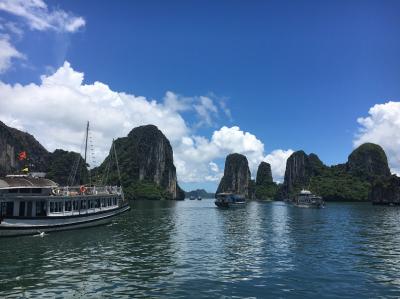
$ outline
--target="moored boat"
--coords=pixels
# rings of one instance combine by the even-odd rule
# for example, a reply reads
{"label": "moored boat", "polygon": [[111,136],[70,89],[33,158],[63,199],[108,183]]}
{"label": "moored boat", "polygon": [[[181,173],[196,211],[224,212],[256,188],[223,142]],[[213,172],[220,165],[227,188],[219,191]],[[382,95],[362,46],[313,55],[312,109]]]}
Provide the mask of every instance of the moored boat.
{"label": "moored boat", "polygon": [[202,200],[202,198],[203,197],[199,196],[198,195],[197,200]]}
{"label": "moored boat", "polygon": [[[111,222],[111,218],[130,209],[123,192],[122,186],[101,185],[77,185],[75,178],[79,162],[71,170],[71,186],[60,186],[55,182],[46,178],[44,173],[29,173],[14,175],[9,175],[0,179],[0,237],[36,234],[42,234],[46,232],[74,229],[95,226]],[[114,143],[113,141],[111,152],[114,155],[120,181],[120,173]],[[84,165],[86,165],[86,155],[89,124],[86,131],[86,144]]]}
{"label": "moored boat", "polygon": [[325,204],[324,200],[319,196],[313,194],[308,190],[303,190],[305,189],[301,190],[299,194],[295,197],[294,204],[299,207],[324,208]]}
{"label": "moored boat", "polygon": [[221,208],[240,207],[245,206],[246,202],[245,198],[244,196],[228,192],[224,192],[226,193],[220,193],[216,194],[216,198],[215,203],[216,206]]}

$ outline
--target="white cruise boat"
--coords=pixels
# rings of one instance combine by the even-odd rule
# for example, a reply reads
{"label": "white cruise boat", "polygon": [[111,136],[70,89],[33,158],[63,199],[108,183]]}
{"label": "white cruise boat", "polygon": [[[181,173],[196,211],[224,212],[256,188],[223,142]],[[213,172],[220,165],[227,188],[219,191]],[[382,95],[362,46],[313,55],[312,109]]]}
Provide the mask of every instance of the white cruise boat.
{"label": "white cruise boat", "polygon": [[325,205],[324,200],[319,196],[313,194],[308,190],[304,190],[304,189],[300,191],[300,192],[295,198],[294,203],[296,206],[303,207],[323,208]]}
{"label": "white cruise boat", "polygon": [[[61,187],[53,181],[45,178],[40,172],[22,175],[9,175],[0,179],[0,237],[9,236],[40,234],[52,231],[57,231],[81,228],[100,225],[110,222],[112,217],[129,210],[130,208],[126,200],[121,186],[87,186],[83,185]],[[119,176],[119,168],[114,143],[112,147],[115,157]]]}

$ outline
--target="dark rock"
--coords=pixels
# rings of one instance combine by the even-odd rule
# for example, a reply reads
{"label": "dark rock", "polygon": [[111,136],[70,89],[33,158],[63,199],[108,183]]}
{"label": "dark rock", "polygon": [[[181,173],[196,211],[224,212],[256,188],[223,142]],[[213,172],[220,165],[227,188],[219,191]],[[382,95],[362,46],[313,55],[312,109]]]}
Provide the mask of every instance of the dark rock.
{"label": "dark rock", "polygon": [[383,149],[379,145],[370,143],[365,143],[360,146],[352,152],[348,158],[347,167],[349,173],[353,175],[372,182],[376,179],[380,177],[387,177],[391,175],[386,155]]}
{"label": "dark rock", "polygon": [[[115,140],[115,146],[120,166],[123,187],[128,198],[145,198],[184,199],[184,193],[179,187],[177,182],[176,171],[173,161],[173,152],[169,141],[161,131],[155,125],[148,125],[135,128],[126,137]],[[114,183],[118,183],[117,169],[115,163],[111,167],[109,178]],[[109,155],[98,169],[100,174],[104,174],[110,158]]]}
{"label": "dark rock", "polygon": [[[47,168],[49,153],[33,136],[25,132],[7,126],[2,122],[0,120],[0,176],[3,176],[7,174],[18,173],[24,168],[28,167],[30,171],[44,172]],[[24,150],[27,155],[27,160],[18,160],[18,154]]]}
{"label": "dark rock", "polygon": [[393,175],[385,179],[379,179],[374,182],[372,186],[371,190],[369,194],[369,199],[375,204],[391,204],[400,205],[400,178],[395,175]]}
{"label": "dark rock", "polygon": [[244,155],[235,153],[227,156],[225,163],[224,175],[220,183],[216,192],[217,194],[223,192],[231,192],[245,196],[247,198],[251,198],[254,196],[249,189],[251,177],[247,159]]}
{"label": "dark rock", "polygon": [[[71,152],[58,149],[49,155],[48,166],[46,170],[47,172],[46,177],[56,182],[60,185],[76,185],[89,184],[89,173],[86,165],[81,155],[75,152]],[[70,176],[73,168],[76,163],[76,171],[75,175]]]}
{"label": "dark rock", "polygon": [[321,161],[316,154],[312,154],[308,155],[303,151],[296,151],[287,159],[285,174],[284,178],[284,182],[279,192],[279,196],[282,198],[287,198],[294,195],[296,193],[301,189],[305,188],[309,188],[311,179],[313,176],[320,175],[327,168]]}
{"label": "dark rock", "polygon": [[257,172],[256,181],[256,185],[263,185],[274,182],[273,181],[271,167],[271,165],[270,164],[265,162],[261,162],[258,168]]}

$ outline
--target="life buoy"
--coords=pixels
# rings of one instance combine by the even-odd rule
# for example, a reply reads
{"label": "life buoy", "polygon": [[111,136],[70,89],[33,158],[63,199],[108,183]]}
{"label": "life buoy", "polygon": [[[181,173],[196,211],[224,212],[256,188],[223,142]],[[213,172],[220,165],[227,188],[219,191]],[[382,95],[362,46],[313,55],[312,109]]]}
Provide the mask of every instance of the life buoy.
{"label": "life buoy", "polygon": [[86,188],[83,184],[81,187],[80,185],[80,191],[81,193],[85,193],[86,192]]}

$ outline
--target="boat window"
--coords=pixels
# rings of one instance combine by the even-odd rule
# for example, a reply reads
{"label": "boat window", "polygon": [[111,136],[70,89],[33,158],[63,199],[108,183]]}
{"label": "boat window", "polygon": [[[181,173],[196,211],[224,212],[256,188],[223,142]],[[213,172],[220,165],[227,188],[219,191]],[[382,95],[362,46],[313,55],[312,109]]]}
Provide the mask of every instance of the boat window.
{"label": "boat window", "polygon": [[3,202],[1,203],[0,204],[0,217],[2,217],[13,216],[14,204],[13,202]]}
{"label": "boat window", "polygon": [[95,208],[99,208],[100,206],[100,199],[96,199],[95,203],[96,202]]}
{"label": "boat window", "polygon": [[78,209],[79,211],[79,201],[78,200],[74,200],[73,203],[73,210],[77,211]]}
{"label": "boat window", "polygon": [[31,188],[20,188],[20,193],[31,193]]}
{"label": "boat window", "polygon": [[36,216],[46,216],[46,208],[45,201],[37,201],[36,204]]}
{"label": "boat window", "polygon": [[63,203],[61,202],[56,202],[55,204],[56,208],[56,212],[62,212],[63,210]]}
{"label": "boat window", "polygon": [[25,202],[23,201],[21,201],[19,205],[19,216],[25,216]]}
{"label": "boat window", "polygon": [[81,200],[81,209],[86,209],[87,204],[86,206],[86,200]]}
{"label": "boat window", "polygon": [[53,213],[55,212],[55,207],[54,202],[50,202],[50,212]]}
{"label": "boat window", "polygon": [[66,211],[70,212],[72,209],[72,204],[71,200],[67,200],[65,203],[65,211]]}
{"label": "boat window", "polygon": [[103,199],[105,198],[101,199],[101,207],[105,207],[106,205],[105,199]]}
{"label": "boat window", "polygon": [[117,202],[116,198],[113,198],[113,205],[116,205],[117,203]]}
{"label": "boat window", "polygon": [[18,189],[14,188],[16,189],[10,189],[8,190],[10,194],[11,193],[18,193]]}
{"label": "boat window", "polygon": [[40,188],[32,188],[32,193],[42,193],[42,189]]}
{"label": "boat window", "polygon": [[32,217],[32,209],[33,205],[32,201],[28,201],[27,206],[27,215],[28,217]]}

